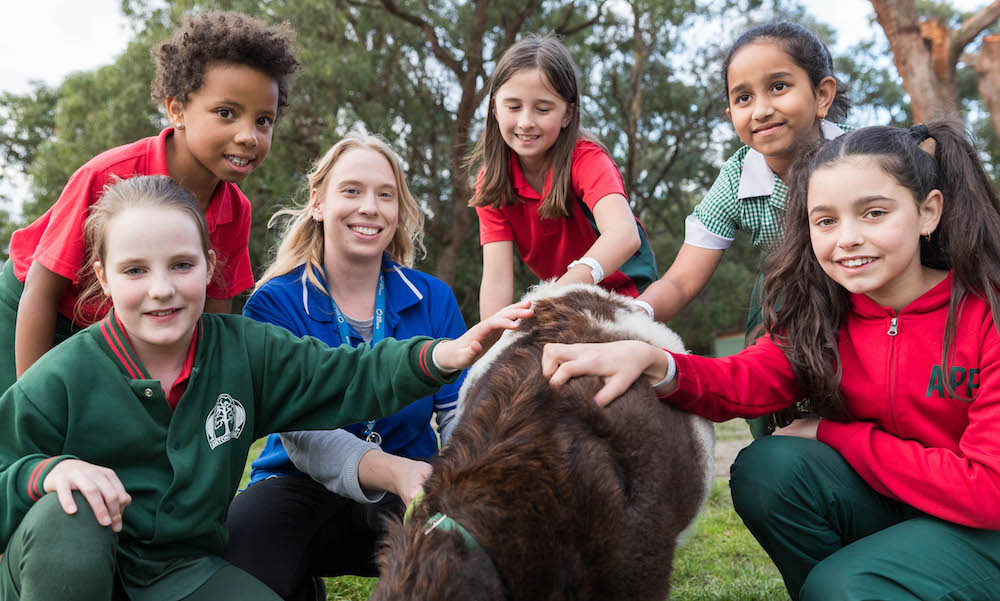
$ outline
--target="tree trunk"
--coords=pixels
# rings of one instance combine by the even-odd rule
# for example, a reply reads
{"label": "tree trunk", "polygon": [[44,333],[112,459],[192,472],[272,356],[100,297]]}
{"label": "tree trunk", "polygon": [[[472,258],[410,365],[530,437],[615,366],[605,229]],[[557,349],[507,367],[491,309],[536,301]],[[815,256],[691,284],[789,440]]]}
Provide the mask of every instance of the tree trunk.
{"label": "tree trunk", "polygon": [[879,23],[887,36],[895,65],[903,81],[904,88],[910,97],[915,122],[925,122],[932,119],[939,113],[956,113],[960,107],[955,81],[956,66],[965,47],[1000,17],[1000,0],[995,1],[964,21],[957,29],[951,29],[935,17],[920,22],[915,6],[915,0],[871,0]]}
{"label": "tree trunk", "polygon": [[[639,2],[632,2],[631,6],[633,13],[633,64],[629,81],[629,91],[631,98],[626,113],[626,135],[627,143],[625,167],[625,177],[626,189],[631,199],[638,190],[639,164],[639,152],[638,127],[642,114],[643,90],[642,85],[643,77],[649,64],[650,58],[656,43],[655,26],[650,28],[649,32],[644,31],[642,25],[643,8]],[[645,33],[649,35],[649,43],[644,37]]]}
{"label": "tree trunk", "polygon": [[918,20],[913,0],[871,0],[879,23],[887,36],[897,70],[903,81],[904,88],[909,95],[915,122],[925,122],[941,111],[957,111],[959,104],[954,82],[955,64],[948,61],[948,45],[950,41],[950,31],[943,23],[930,21],[924,26]]}
{"label": "tree trunk", "polygon": [[1000,138],[1000,34],[994,34],[984,37],[976,62],[976,69],[978,76],[979,90],[984,104],[991,117],[991,123],[995,137]]}

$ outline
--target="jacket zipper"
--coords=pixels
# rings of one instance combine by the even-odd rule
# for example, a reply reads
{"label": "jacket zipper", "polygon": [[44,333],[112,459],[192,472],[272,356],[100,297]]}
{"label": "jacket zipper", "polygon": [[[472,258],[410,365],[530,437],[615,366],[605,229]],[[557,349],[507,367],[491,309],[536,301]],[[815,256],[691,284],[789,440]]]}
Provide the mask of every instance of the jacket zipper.
{"label": "jacket zipper", "polygon": [[894,417],[894,399],[895,367],[895,338],[898,332],[899,321],[899,317],[892,317],[890,323],[887,333],[890,338],[889,354],[888,387],[889,416],[894,429],[898,431]]}

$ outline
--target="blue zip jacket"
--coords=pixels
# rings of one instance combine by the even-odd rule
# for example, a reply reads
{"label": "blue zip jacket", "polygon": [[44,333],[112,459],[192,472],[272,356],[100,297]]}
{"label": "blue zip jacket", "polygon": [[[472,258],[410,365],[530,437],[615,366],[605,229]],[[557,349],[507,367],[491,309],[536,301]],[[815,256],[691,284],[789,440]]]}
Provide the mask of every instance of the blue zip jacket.
{"label": "blue zip jacket", "polygon": [[[466,327],[453,292],[447,285],[435,277],[399,265],[383,255],[382,267],[386,289],[387,337],[404,339],[419,335],[446,338],[457,338],[466,332]],[[254,293],[244,306],[243,314],[256,320],[276,324],[300,336],[313,336],[332,346],[342,345],[329,295],[311,283],[305,273],[306,266],[302,265],[288,273],[270,280]],[[415,401],[399,412],[376,422],[375,429],[382,437],[381,448],[388,453],[413,458],[430,457],[438,451],[437,437],[430,424],[432,412],[453,410],[457,407],[458,393],[465,376],[464,372],[454,383],[442,387],[438,393]],[[278,434],[270,434],[261,455],[253,462],[250,485],[273,475],[308,477],[293,465]],[[357,436],[362,436],[366,423],[357,423],[344,428]],[[349,324],[351,346],[363,345],[363,340]],[[320,270],[315,270],[316,277],[326,286],[325,274]]]}

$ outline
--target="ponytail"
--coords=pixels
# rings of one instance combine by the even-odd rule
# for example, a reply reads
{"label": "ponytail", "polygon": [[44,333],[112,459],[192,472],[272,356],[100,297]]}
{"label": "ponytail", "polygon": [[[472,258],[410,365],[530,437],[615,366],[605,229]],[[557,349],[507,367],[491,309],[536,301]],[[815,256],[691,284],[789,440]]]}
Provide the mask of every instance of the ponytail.
{"label": "ponytail", "polygon": [[[855,156],[866,156],[913,194],[920,203],[934,189],[940,190],[944,199],[941,220],[929,240],[920,240],[921,263],[929,267],[953,270],[952,292],[942,351],[942,364],[947,370],[955,334],[957,316],[968,293],[984,299],[990,304],[995,330],[1000,331],[1000,202],[976,150],[959,122],[950,118],[908,128],[866,127],[830,141],[819,141],[803,153],[791,167],[783,243],[766,259],[763,289],[763,327],[783,349],[808,399],[805,406],[825,418],[848,419],[839,390],[841,365],[838,348],[839,332],[850,305],[847,291],[833,281],[823,271],[812,250],[807,213],[807,191],[810,178],[815,171]],[[949,381],[945,383],[950,396],[960,398]]]}

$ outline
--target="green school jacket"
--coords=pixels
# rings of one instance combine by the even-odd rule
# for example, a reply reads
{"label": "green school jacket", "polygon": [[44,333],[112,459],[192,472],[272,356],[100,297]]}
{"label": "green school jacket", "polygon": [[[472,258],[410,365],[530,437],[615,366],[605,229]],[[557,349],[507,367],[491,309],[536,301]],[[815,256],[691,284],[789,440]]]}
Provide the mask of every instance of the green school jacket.
{"label": "green school jacket", "polygon": [[16,527],[42,492],[45,476],[61,459],[76,458],[113,469],[132,498],[119,539],[118,568],[127,590],[135,601],[166,601],[185,597],[225,564],[221,558],[227,536],[225,521],[227,509],[240,481],[252,442],[268,433],[288,430],[337,428],[352,423],[387,416],[458,377],[445,378],[429,360],[437,341],[421,337],[398,341],[388,338],[372,348],[331,347],[311,337],[299,338],[281,328],[237,316],[202,315],[198,331],[199,340],[189,383],[175,410],[170,409],[158,380],[149,379],[113,314],[46,353],[0,399],[0,548],[5,548]]}

